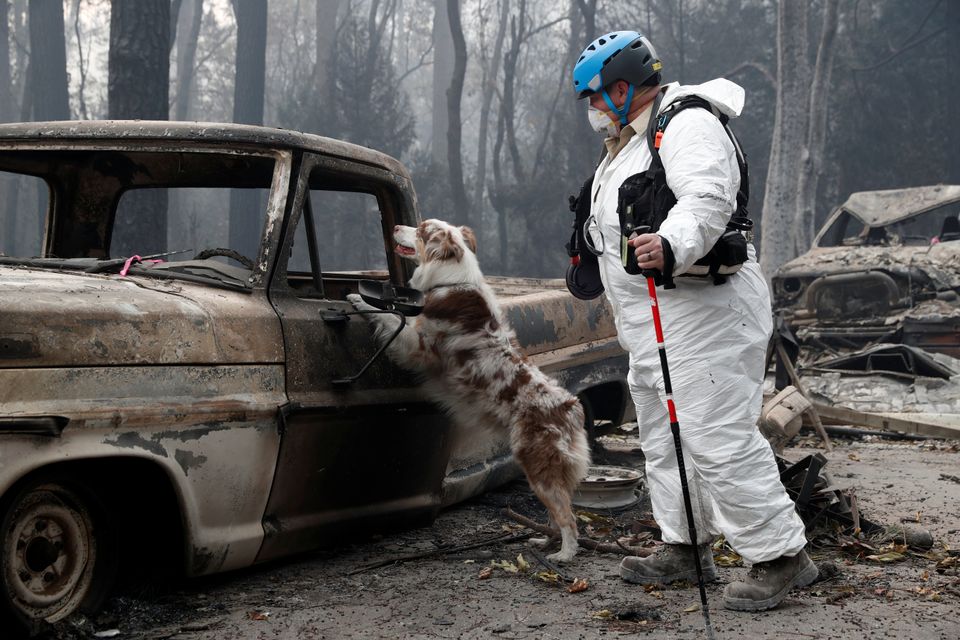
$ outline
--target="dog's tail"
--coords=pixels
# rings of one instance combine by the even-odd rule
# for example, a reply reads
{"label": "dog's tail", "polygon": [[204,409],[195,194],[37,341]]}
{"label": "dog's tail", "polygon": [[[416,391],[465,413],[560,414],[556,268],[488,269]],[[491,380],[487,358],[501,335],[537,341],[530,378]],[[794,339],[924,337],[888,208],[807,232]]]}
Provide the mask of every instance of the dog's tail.
{"label": "dog's tail", "polygon": [[570,415],[571,426],[570,459],[570,472],[567,480],[570,487],[574,489],[587,475],[591,460],[590,448],[584,424],[584,410],[579,401],[571,408]]}

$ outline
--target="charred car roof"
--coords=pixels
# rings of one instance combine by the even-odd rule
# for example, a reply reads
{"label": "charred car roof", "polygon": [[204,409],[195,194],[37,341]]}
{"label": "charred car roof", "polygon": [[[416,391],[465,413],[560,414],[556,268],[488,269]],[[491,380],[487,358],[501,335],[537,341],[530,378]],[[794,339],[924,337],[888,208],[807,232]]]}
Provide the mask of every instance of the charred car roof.
{"label": "charred car roof", "polygon": [[950,185],[935,185],[901,189],[855,192],[839,207],[847,211],[869,226],[886,225],[953,202],[960,202],[960,186]]}
{"label": "charred car roof", "polygon": [[410,179],[408,171],[400,162],[390,156],[365,147],[317,135],[278,128],[228,123],[128,120],[103,120],[99,121],[67,121],[0,124],[0,145],[6,142],[34,142],[47,139],[51,143],[73,142],[87,140],[94,142],[115,143],[119,141],[156,141],[161,140],[202,143],[206,145],[243,146],[302,150],[361,162],[386,169],[405,178]]}

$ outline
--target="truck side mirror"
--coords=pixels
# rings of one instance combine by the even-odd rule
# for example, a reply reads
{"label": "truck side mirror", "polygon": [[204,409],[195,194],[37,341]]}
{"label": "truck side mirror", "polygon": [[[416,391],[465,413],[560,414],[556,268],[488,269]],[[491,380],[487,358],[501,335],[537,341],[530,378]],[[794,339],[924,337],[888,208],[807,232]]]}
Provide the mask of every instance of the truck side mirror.
{"label": "truck side mirror", "polygon": [[407,316],[417,316],[422,312],[424,303],[424,296],[422,292],[412,288],[396,286],[388,281],[362,280],[358,284],[358,292],[362,299],[370,305],[382,310],[391,311],[398,311]]}

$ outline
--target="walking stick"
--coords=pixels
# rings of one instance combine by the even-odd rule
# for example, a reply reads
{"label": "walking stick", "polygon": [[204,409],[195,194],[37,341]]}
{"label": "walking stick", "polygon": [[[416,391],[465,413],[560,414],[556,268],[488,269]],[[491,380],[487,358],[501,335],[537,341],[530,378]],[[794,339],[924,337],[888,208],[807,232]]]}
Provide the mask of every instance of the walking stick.
{"label": "walking stick", "polygon": [[692,545],[705,628],[708,640],[714,640],[714,632],[711,624],[699,551],[691,500],[685,470],[678,420],[672,394],[672,390],[657,297],[655,277],[658,273],[654,270],[645,270],[641,273],[646,277],[651,304],[659,355],[662,371],[671,431],[673,435],[688,526],[688,530]]}

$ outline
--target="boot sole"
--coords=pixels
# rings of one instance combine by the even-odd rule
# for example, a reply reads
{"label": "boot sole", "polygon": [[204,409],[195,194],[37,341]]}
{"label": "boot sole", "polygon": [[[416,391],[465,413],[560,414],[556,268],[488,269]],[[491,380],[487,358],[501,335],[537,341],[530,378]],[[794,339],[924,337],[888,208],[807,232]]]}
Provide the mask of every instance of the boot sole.
{"label": "boot sole", "polygon": [[[697,583],[697,577],[696,570],[686,571],[660,576],[649,576],[625,567],[621,565],[619,571],[621,578],[628,582],[636,584],[644,584],[667,585],[680,581],[687,581],[693,583]],[[703,567],[702,572],[705,583],[714,582],[717,578],[715,567]]]}
{"label": "boot sole", "polygon": [[793,587],[804,587],[815,581],[819,574],[819,570],[813,561],[808,560],[808,564],[782,589],[773,596],[764,600],[755,600],[743,598],[730,598],[724,595],[723,602],[724,607],[731,610],[752,612],[769,610],[779,605]]}

